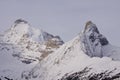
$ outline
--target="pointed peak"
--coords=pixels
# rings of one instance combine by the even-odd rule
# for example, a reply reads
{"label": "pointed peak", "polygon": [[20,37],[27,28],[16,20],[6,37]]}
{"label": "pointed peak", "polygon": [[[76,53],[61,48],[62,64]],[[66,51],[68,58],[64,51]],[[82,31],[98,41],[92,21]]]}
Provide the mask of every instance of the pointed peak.
{"label": "pointed peak", "polygon": [[84,33],[87,32],[91,31],[94,32],[99,33],[99,31],[96,25],[91,21],[87,21],[85,26]]}
{"label": "pointed peak", "polygon": [[85,26],[85,28],[83,34],[84,41],[85,47],[87,50],[86,54],[92,57],[96,57],[95,56],[99,57],[103,57],[101,50],[102,47],[109,44],[109,42],[106,37],[104,37],[101,33],[100,34],[98,29],[97,26],[93,23],[91,22],[93,21],[88,21]]}
{"label": "pointed peak", "polygon": [[[10,28],[11,29],[13,30],[13,29],[17,29],[20,30],[20,31],[24,29],[28,29],[28,27],[30,27],[30,26],[26,20],[23,20],[23,19],[18,19],[16,21],[14,21],[13,25],[12,25],[12,27]],[[22,29],[20,30],[20,29]]]}
{"label": "pointed peak", "polygon": [[17,24],[22,23],[28,23],[28,22],[22,19],[18,19],[13,23]]}
{"label": "pointed peak", "polygon": [[85,27],[86,29],[89,25],[93,24],[92,21],[87,21]]}

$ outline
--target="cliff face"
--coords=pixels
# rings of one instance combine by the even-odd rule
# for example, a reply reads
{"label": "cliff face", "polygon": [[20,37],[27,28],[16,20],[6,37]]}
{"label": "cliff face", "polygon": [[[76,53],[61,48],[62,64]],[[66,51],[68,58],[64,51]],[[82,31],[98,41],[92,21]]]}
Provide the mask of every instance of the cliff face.
{"label": "cliff face", "polygon": [[85,26],[84,30],[85,31],[81,33],[80,36],[82,43],[83,44],[81,44],[83,48],[81,49],[85,52],[84,53],[91,57],[109,57],[113,59],[114,60],[120,60],[120,58],[117,56],[120,56],[119,54],[120,52],[120,48],[118,47],[116,47],[110,44],[106,37],[102,34],[100,32],[95,24],[90,21],[88,21]]}
{"label": "cliff face", "polygon": [[86,51],[85,51],[87,55],[91,56],[92,57],[96,57],[94,56],[99,57],[103,57],[104,56],[102,50],[103,47],[109,44],[109,42],[106,38],[106,37],[103,36],[99,31],[96,25],[90,21],[89,20],[86,24],[84,31],[82,34],[83,42],[85,44],[83,44],[86,49]]}

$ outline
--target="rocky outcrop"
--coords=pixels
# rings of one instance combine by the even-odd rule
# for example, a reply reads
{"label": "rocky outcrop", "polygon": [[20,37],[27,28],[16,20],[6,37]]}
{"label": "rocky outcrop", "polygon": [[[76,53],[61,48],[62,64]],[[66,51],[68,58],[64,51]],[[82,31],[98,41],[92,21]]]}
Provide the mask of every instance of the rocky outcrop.
{"label": "rocky outcrop", "polygon": [[89,68],[87,67],[82,70],[78,72],[76,72],[72,74],[69,75],[67,74],[60,79],[58,80],[119,80],[120,78],[120,73],[114,74],[116,75],[112,75],[110,74],[114,73],[115,69],[111,71],[107,70],[100,73],[90,73],[90,72],[92,68]]}
{"label": "rocky outcrop", "polygon": [[84,47],[86,48],[86,54],[92,57],[96,57],[94,56],[99,57],[103,57],[102,48],[104,46],[109,44],[109,42],[106,38],[106,37],[103,36],[99,31],[96,25],[90,21],[88,21],[85,26],[85,28],[83,34],[82,33]]}

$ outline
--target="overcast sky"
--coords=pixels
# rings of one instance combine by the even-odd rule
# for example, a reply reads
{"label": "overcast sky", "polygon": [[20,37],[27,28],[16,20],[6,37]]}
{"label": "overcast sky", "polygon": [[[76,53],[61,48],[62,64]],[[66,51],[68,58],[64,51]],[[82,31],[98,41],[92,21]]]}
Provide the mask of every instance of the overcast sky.
{"label": "overcast sky", "polygon": [[11,26],[16,19],[22,18],[29,22],[32,26],[37,28],[41,28],[46,31],[55,35],[59,35],[64,41],[68,41],[75,37],[84,27],[86,21],[90,20],[94,22],[98,27],[101,33],[104,34],[113,45],[117,45],[120,46],[120,0],[0,0],[0,32],[2,32],[6,30],[11,27]]}

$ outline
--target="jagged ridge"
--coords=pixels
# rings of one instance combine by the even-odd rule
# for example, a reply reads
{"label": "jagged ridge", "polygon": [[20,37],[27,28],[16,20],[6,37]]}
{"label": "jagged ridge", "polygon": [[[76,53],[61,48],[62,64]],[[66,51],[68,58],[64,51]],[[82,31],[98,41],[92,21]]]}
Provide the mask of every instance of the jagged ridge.
{"label": "jagged ridge", "polygon": [[[23,52],[21,53],[27,54],[27,57],[22,55],[25,59],[23,59],[15,60],[11,55],[10,58],[11,62],[14,68],[10,68],[5,65],[6,67],[0,70],[2,74],[3,75],[0,75],[1,80],[3,78],[15,79],[22,80],[56,80],[61,79],[65,80],[80,79],[88,78],[92,79],[95,78],[100,79],[107,78],[111,79],[112,78],[119,77],[120,69],[120,62],[114,60],[120,60],[120,48],[115,47],[111,45],[107,39],[101,34],[95,24],[90,21],[88,22],[87,23],[85,27],[84,32],[82,32],[73,39],[71,41],[67,42],[60,47],[56,46],[56,44],[54,44],[54,41],[61,42],[61,40],[59,40],[59,37],[57,37],[58,41],[56,40],[56,36],[50,35],[48,33],[40,31],[43,35],[40,41],[40,43],[39,41],[38,34],[37,37],[38,42],[37,40],[36,42],[36,37],[37,36],[33,37],[34,30],[30,28],[28,22],[21,20],[17,20],[19,21],[15,22],[17,25],[11,28],[6,34],[7,36],[4,35],[4,38],[7,45],[2,46],[0,43],[1,46],[0,49],[3,49],[0,54],[5,55],[1,53],[5,51],[7,52],[5,53],[9,53],[9,47],[10,47],[17,52],[16,48],[17,49]],[[28,59],[35,59],[36,61],[31,62],[31,65],[28,61],[29,64],[19,63],[19,60],[22,60],[22,62],[26,62],[26,57]],[[20,27],[20,26],[26,28],[21,31],[19,31]],[[14,38],[19,35],[19,39],[11,41],[14,39]],[[21,70],[15,69],[18,67],[14,66],[16,63]],[[10,43],[15,46],[14,47],[8,46]],[[47,39],[43,37],[46,35],[49,35]],[[84,78],[79,76],[83,75],[85,77]],[[13,74],[8,76],[9,72],[11,74]],[[13,51],[12,53],[18,53]],[[21,68],[24,66],[25,69]],[[41,56],[41,53],[45,53],[43,54]],[[39,61],[37,62],[36,58]],[[35,28],[35,32],[37,32],[36,30]],[[50,54],[51,52],[51,55],[47,55]],[[39,29],[38,32],[39,34]],[[20,47],[22,46],[23,48]],[[5,72],[3,71],[6,70]],[[15,74],[18,73],[20,74]]]}
{"label": "jagged ridge", "polygon": [[[89,78],[93,79],[95,77],[98,79],[100,75],[101,79],[106,78],[106,79],[109,78],[109,79],[114,77],[115,76],[120,73],[120,67],[119,69],[120,62],[113,61],[115,60],[119,60],[120,58],[115,56],[115,54],[116,52],[117,56],[120,56],[119,54],[120,52],[120,48],[117,48],[111,45],[110,44],[108,40],[101,34],[95,24],[94,24],[90,21],[88,22],[87,23],[84,32],[81,33],[71,41],[67,42],[56,51],[47,57],[40,63],[33,68],[29,73],[26,72],[22,75],[24,75],[23,79],[27,78],[28,79],[35,79],[40,80],[38,79],[47,80],[59,80],[57,79],[64,80],[74,80],[74,78],[80,80],[82,79],[85,80],[81,77],[79,76],[83,75],[85,78]],[[85,67],[92,69],[89,71],[88,69],[88,73],[84,70],[82,72],[86,74],[77,74],[82,71]],[[109,71],[110,72],[115,69],[117,70],[113,71],[109,76]],[[112,53],[113,51],[115,52],[114,54]],[[107,77],[104,75],[108,75]],[[108,77],[111,76],[113,77]],[[106,72],[107,70],[108,72]]]}
{"label": "jagged ridge", "polygon": [[4,36],[5,36],[5,40],[8,42],[15,42],[13,43],[19,42],[19,40],[23,37],[27,37],[33,40],[34,41],[43,43],[41,42],[45,42],[48,41],[52,39],[59,43],[60,46],[61,44],[62,46],[63,42],[60,38],[59,36],[53,36],[53,35],[46,32],[42,30],[36,29],[32,27],[30,27],[30,26],[27,21],[26,21],[22,19],[17,19],[19,20],[16,20],[10,29],[6,32]]}

